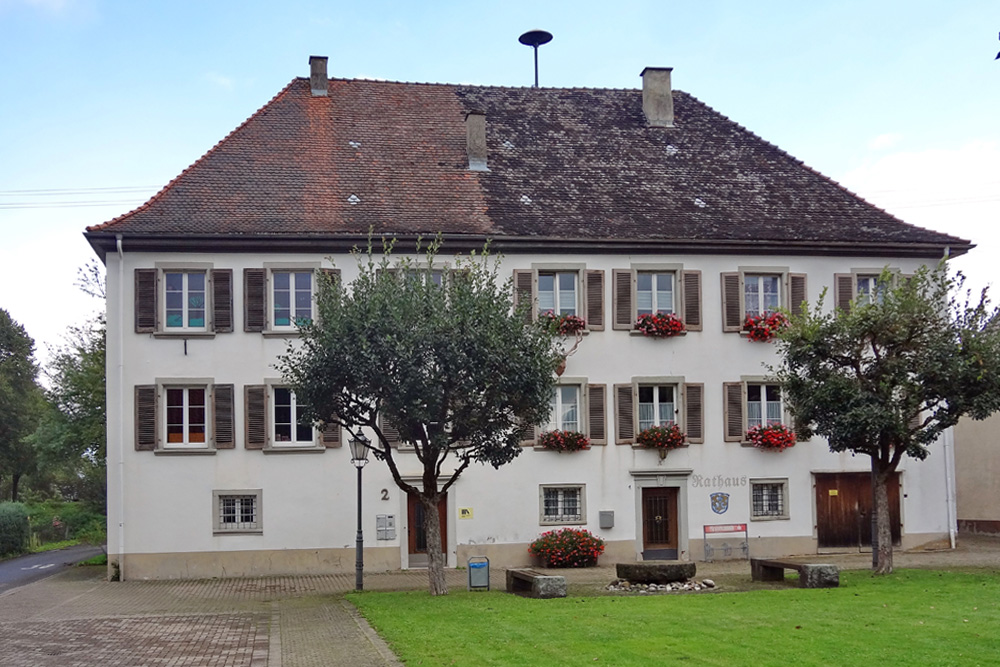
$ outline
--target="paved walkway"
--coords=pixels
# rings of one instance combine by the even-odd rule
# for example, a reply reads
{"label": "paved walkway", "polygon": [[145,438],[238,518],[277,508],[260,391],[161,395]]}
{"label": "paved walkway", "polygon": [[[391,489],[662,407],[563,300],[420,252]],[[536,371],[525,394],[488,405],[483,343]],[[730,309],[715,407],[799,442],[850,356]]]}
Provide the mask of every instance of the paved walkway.
{"label": "paved walkway", "polygon": [[[110,583],[103,580],[103,568],[76,568],[0,595],[0,667],[204,666],[209,667],[359,667],[400,665],[391,651],[342,596],[353,588],[354,574],[221,580]],[[1000,538],[963,536],[958,549],[896,553],[896,567],[950,568],[955,567],[1000,567]],[[426,590],[426,571],[367,573],[365,580],[366,590]],[[567,579],[571,594],[599,590],[615,578],[613,566],[560,571]],[[716,578],[721,584],[740,586],[749,582],[749,565],[745,560],[698,564],[698,578]],[[802,557],[813,562],[832,562],[846,569],[867,569],[872,556],[863,553]],[[466,588],[466,570],[448,570],[446,575],[453,591]],[[490,585],[503,590],[504,571],[493,567]]]}

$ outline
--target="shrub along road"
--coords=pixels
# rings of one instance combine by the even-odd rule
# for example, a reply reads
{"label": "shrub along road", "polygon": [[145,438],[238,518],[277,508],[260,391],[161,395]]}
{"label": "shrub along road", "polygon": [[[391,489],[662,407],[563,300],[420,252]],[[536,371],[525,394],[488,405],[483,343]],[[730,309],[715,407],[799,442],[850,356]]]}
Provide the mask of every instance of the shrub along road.
{"label": "shrub along road", "polygon": [[62,549],[26,555],[6,560],[0,562],[0,594],[55,574],[82,561],[102,553],[102,548],[88,545],[76,545]]}

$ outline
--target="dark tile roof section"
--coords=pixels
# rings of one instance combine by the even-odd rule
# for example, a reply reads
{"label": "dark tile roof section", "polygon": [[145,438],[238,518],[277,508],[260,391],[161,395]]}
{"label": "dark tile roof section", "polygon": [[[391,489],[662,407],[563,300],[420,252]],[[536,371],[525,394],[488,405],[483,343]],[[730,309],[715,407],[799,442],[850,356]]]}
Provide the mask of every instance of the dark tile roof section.
{"label": "dark tile roof section", "polygon": [[[338,234],[430,234],[439,232],[480,236],[588,240],[617,240],[893,244],[969,247],[969,241],[906,224],[870,204],[685,93],[674,90],[675,128],[647,128],[639,90],[502,88],[332,79],[329,97],[311,97],[307,79],[296,79],[270,102],[139,209],[87,231],[143,235],[334,236]],[[489,172],[469,171],[464,116],[472,109],[486,113]]]}

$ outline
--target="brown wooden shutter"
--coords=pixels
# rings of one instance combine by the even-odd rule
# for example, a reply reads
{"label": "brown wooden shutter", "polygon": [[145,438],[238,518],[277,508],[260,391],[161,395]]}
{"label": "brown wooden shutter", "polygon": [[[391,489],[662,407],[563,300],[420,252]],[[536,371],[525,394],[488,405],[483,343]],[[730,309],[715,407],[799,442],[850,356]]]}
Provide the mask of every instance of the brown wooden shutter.
{"label": "brown wooden shutter", "polygon": [[701,271],[693,270],[682,272],[683,308],[683,317],[687,331],[702,331],[701,284]]}
{"label": "brown wooden shutter", "polygon": [[616,444],[633,444],[635,440],[635,410],[633,396],[633,384],[618,384],[613,387],[615,396],[616,414]]}
{"label": "brown wooden shutter", "polygon": [[158,442],[157,395],[157,385],[136,385],[135,390],[135,451],[150,451],[155,450]]}
{"label": "brown wooden shutter", "polygon": [[[514,293],[514,304],[515,308],[526,302],[533,304],[533,296],[534,274],[533,270],[520,270],[516,269],[513,271]],[[534,306],[530,304],[525,314],[525,324],[532,322],[535,318],[537,314]]]}
{"label": "brown wooden shutter", "polygon": [[721,273],[722,292],[723,332],[739,332],[742,328],[742,312],[740,288],[740,273]]}
{"label": "brown wooden shutter", "polygon": [[398,429],[390,423],[388,419],[380,412],[378,416],[378,424],[388,446],[395,447],[401,446],[401,441]]}
{"label": "brown wooden shutter", "polygon": [[694,444],[704,444],[704,383],[687,383],[683,385],[684,397],[685,430],[688,442]]}
{"label": "brown wooden shutter", "polygon": [[213,403],[213,413],[214,425],[213,434],[216,449],[230,449],[235,447],[234,426],[234,385],[230,384],[216,385],[212,389]]}
{"label": "brown wooden shutter", "polygon": [[157,319],[157,269],[135,269],[134,274],[135,287],[134,306],[135,333],[151,333],[156,331]]}
{"label": "brown wooden shutter", "polygon": [[799,315],[803,312],[802,305],[807,299],[807,291],[806,274],[794,274],[789,274],[789,293],[790,297],[789,310],[792,315]]}
{"label": "brown wooden shutter", "polygon": [[811,440],[810,436],[806,435],[805,430],[797,419],[793,416],[789,414],[790,425],[793,431],[796,435],[797,442],[807,442]]}
{"label": "brown wooden shutter", "polygon": [[342,429],[339,423],[328,422],[323,425],[321,432],[322,445],[327,448],[338,448],[342,446]]}
{"label": "brown wooden shutter", "polygon": [[588,330],[604,330],[604,270],[587,270],[586,275],[586,322]]}
{"label": "brown wooden shutter", "polygon": [[540,430],[538,426],[533,426],[524,430],[519,443],[522,447],[531,447],[536,444],[539,436]]}
{"label": "brown wooden shutter", "polygon": [[607,445],[606,420],[606,384],[588,384],[587,389],[588,399],[588,434],[593,445]]}
{"label": "brown wooden shutter", "polygon": [[233,271],[229,269],[218,269],[210,271],[210,277],[212,282],[213,314],[212,322],[214,331],[218,333],[229,333],[233,331],[233,302],[232,291]]}
{"label": "brown wooden shutter", "polygon": [[835,274],[834,297],[836,307],[844,311],[845,313],[850,311],[850,305],[855,296],[854,278],[853,274]]}
{"label": "brown wooden shutter", "polygon": [[613,269],[612,273],[613,283],[613,309],[614,313],[613,330],[630,330],[634,327],[635,317],[632,292],[633,280],[633,272],[629,270]]}
{"label": "brown wooden shutter", "polygon": [[743,383],[724,383],[724,411],[725,433],[724,442],[741,442],[745,436],[745,432],[743,412],[744,408],[743,395]]}
{"label": "brown wooden shutter", "polygon": [[246,385],[245,390],[245,401],[246,413],[245,417],[246,435],[245,448],[249,450],[259,450],[265,448],[268,442],[267,431],[267,389],[265,385]]}
{"label": "brown wooden shutter", "polygon": [[267,320],[266,308],[267,304],[266,291],[266,273],[264,269],[248,268],[244,270],[244,330],[248,332],[260,332],[265,329]]}

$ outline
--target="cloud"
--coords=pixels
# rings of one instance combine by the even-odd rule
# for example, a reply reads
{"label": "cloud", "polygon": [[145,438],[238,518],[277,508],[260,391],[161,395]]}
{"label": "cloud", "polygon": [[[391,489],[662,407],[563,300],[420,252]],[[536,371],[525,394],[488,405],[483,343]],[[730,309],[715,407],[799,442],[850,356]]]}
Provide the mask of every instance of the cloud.
{"label": "cloud", "polygon": [[236,83],[234,79],[220,74],[216,72],[209,72],[204,75],[205,79],[211,83],[219,87],[228,91],[231,91],[235,89]]}
{"label": "cloud", "polygon": [[881,151],[897,145],[902,138],[902,135],[895,133],[888,133],[876,136],[869,142],[868,147],[872,150]]}
{"label": "cloud", "polygon": [[868,161],[840,176],[837,180],[869,201],[909,223],[971,240],[978,246],[966,255],[955,260],[955,266],[969,277],[969,286],[977,290],[989,284],[1000,287],[1000,227],[996,224],[1000,219],[1000,142],[982,140],[951,148],[892,152]]}

